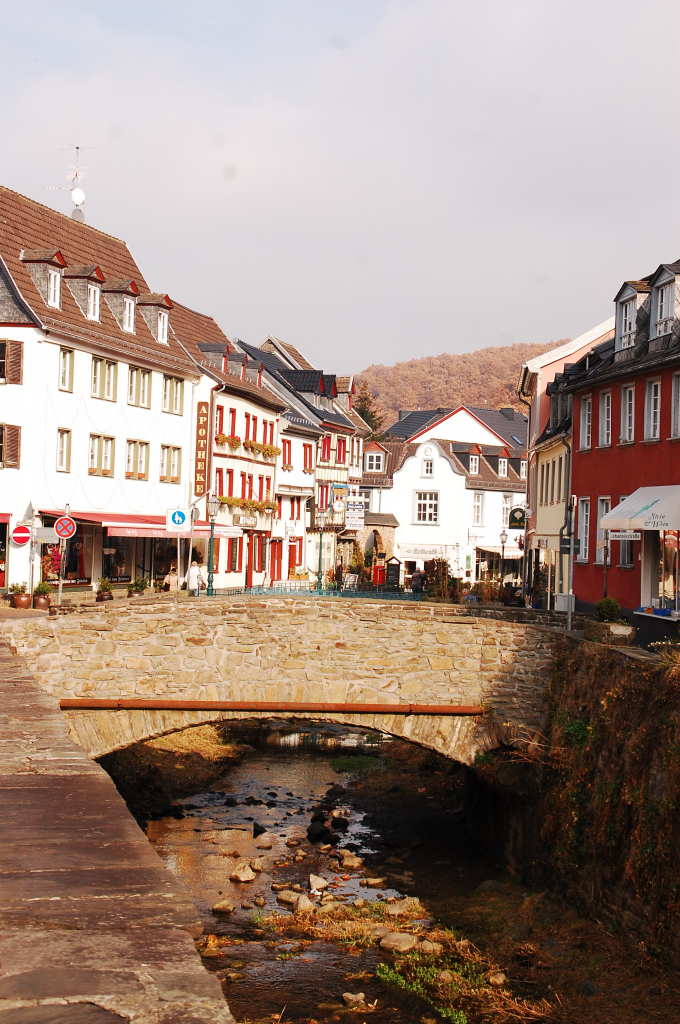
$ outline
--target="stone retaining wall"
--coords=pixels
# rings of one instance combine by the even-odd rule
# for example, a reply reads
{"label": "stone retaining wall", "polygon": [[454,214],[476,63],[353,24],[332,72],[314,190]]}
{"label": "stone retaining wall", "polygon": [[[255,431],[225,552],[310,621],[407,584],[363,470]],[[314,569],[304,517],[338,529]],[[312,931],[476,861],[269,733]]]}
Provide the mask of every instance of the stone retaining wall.
{"label": "stone retaining wall", "polygon": [[[553,632],[535,624],[463,615],[449,606],[363,600],[350,602],[286,597],[241,597],[200,602],[147,600],[117,609],[102,605],[65,616],[38,620],[6,620],[0,627],[11,648],[24,656],[39,683],[55,697],[164,697],[168,699],[482,705],[494,713],[483,721],[445,718],[412,718],[390,715],[326,716],[404,736],[468,763],[478,750],[497,745],[499,737],[542,726],[544,686],[552,660]],[[117,711],[95,712],[68,712],[73,735],[95,756],[188,725],[230,717],[247,717],[247,713]]]}

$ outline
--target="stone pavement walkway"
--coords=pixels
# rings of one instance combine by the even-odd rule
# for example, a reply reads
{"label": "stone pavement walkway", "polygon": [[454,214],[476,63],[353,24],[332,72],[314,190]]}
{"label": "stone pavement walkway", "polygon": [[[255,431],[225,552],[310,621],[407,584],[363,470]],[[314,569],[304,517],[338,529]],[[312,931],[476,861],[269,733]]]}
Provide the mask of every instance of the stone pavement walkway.
{"label": "stone pavement walkway", "polygon": [[40,689],[21,658],[12,655],[4,644],[0,649],[0,1024],[175,1024],[234,1024],[217,979],[204,970],[191,937],[201,933],[195,907],[183,886],[164,866],[129,813],[107,774],[72,741],[55,700]]}

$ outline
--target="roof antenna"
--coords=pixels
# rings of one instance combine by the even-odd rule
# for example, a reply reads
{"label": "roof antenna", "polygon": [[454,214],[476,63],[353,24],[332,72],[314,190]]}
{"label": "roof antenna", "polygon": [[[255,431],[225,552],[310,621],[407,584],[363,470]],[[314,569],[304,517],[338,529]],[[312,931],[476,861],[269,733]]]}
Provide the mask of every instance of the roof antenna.
{"label": "roof antenna", "polygon": [[72,175],[66,176],[70,183],[68,186],[45,186],[49,189],[60,190],[68,189],[71,194],[71,198],[74,204],[74,208],[71,214],[72,219],[80,223],[84,223],[84,214],[81,208],[85,201],[85,194],[80,185],[80,181],[85,175],[79,164],[80,153],[83,149],[79,144],[79,128],[77,124],[77,144],[69,144],[69,149],[75,149],[76,157],[75,167]]}

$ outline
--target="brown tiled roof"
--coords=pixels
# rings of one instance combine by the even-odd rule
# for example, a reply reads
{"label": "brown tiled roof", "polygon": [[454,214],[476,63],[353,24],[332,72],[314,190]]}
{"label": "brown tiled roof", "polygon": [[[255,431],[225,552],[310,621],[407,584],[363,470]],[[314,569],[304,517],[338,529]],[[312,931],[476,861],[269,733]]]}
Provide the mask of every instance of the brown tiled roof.
{"label": "brown tiled roof", "polygon": [[385,441],[381,443],[381,447],[386,451],[385,471],[381,473],[369,473],[364,468],[363,477],[363,482],[368,485],[375,486],[391,486],[393,474],[402,467],[407,458],[416,453],[419,445],[406,442]]}
{"label": "brown tiled roof", "polygon": [[213,350],[218,348],[227,353],[230,341],[212,317],[192,310],[178,303],[173,303],[172,318],[172,329],[191,359],[206,373],[213,377],[217,383],[223,384],[230,393],[237,394],[250,399],[261,406],[279,412],[287,406],[272,392],[247,381],[241,381],[240,376],[223,371],[208,360],[198,345],[210,345]]}
{"label": "brown tiled roof", "polygon": [[[61,310],[52,309],[46,305],[33,281],[27,263],[20,258],[23,251],[43,252],[43,260],[59,250],[69,267],[96,264],[101,270],[105,281],[135,280],[140,292],[149,293],[149,288],[143,275],[124,242],[90,226],[76,221],[0,185],[0,252],[15,285],[42,325],[52,332],[102,348],[125,359],[144,361],[144,356],[152,363],[176,373],[190,373],[195,369],[170,331],[168,346],[157,344],[142,315],[135,317],[135,335],[123,332],[105,301],[101,302],[100,322],[88,322],[68,287],[62,287]],[[171,327],[175,317],[171,313]]]}
{"label": "brown tiled roof", "polygon": [[[434,438],[431,442],[436,444],[455,469],[466,476],[466,487],[473,489],[521,492],[526,490],[526,480],[521,479],[510,459],[519,457],[523,449],[513,449],[509,447],[471,444],[467,445]],[[485,456],[493,458],[506,451],[508,452],[507,476],[500,477]],[[479,473],[472,475],[468,472],[466,455],[471,451],[479,451]]]}
{"label": "brown tiled roof", "polygon": [[353,376],[336,376],[336,386],[338,393],[344,393],[349,392],[353,382]]}
{"label": "brown tiled roof", "polygon": [[361,437],[367,437],[371,432],[371,428],[353,408],[348,411],[343,409],[343,415],[347,416],[355,426],[357,435]]}
{"label": "brown tiled roof", "polygon": [[278,339],[277,339],[282,346],[302,369],[315,369],[302,354],[292,345],[282,342]]}

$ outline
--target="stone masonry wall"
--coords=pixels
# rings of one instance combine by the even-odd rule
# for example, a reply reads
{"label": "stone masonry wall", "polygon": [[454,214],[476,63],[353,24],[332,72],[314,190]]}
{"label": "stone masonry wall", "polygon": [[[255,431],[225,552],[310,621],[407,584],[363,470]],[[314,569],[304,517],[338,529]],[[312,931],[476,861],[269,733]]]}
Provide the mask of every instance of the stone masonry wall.
{"label": "stone masonry wall", "polygon": [[[542,726],[543,691],[552,659],[553,633],[535,624],[465,616],[445,605],[275,597],[239,597],[194,603],[187,599],[131,602],[122,609],[104,605],[57,618],[4,620],[1,630],[12,649],[23,655],[40,685],[56,697],[129,697],[210,700],[344,702],[482,705],[494,712],[483,719],[381,715],[325,716],[402,735],[462,761],[471,762],[476,752],[498,744],[498,738]],[[205,721],[248,716],[242,713],[126,711],[66,712],[73,736],[95,756],[137,741]]]}

